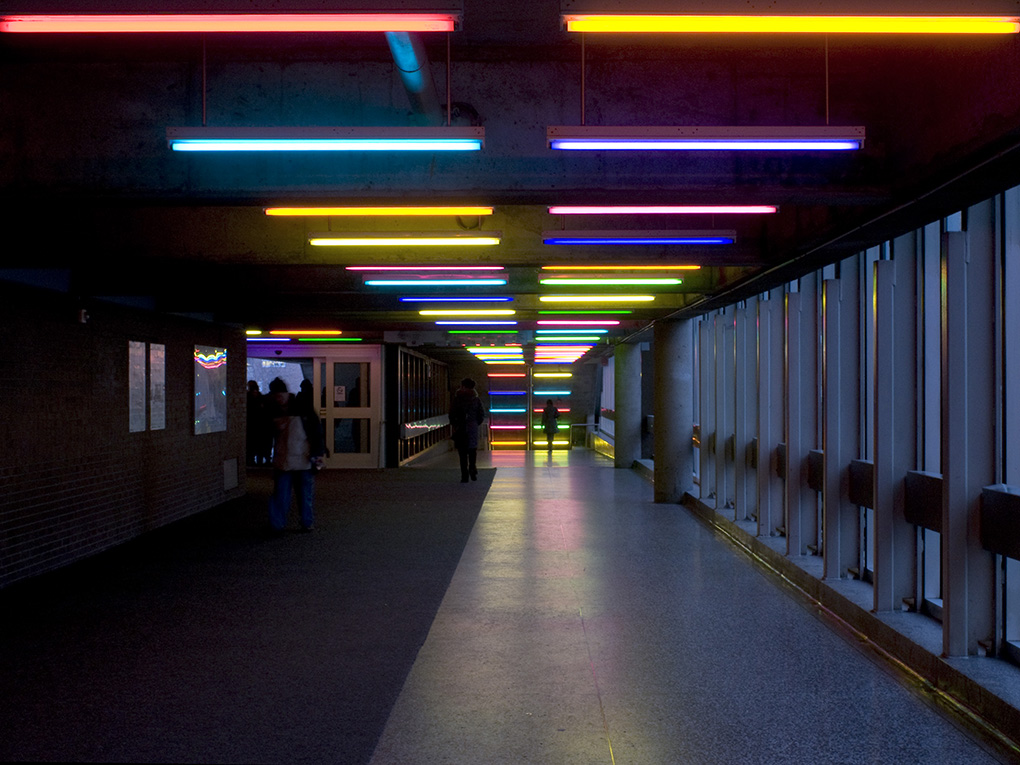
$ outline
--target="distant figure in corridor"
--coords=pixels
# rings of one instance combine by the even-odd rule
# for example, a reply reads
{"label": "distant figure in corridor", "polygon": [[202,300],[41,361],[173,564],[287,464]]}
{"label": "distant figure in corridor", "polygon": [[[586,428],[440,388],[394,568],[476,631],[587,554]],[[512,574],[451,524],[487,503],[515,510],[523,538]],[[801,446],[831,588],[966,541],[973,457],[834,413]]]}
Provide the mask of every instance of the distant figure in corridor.
{"label": "distant figure in corridor", "polygon": [[479,425],[484,421],[486,413],[475,389],[475,381],[466,377],[454,395],[449,416],[450,422],[453,427],[453,441],[459,453],[462,483],[477,479],[477,468],[476,464],[479,429]]}
{"label": "distant figure in corridor", "polygon": [[263,398],[257,381],[249,380],[247,384],[246,401],[246,445],[247,465],[252,466],[262,465],[268,458],[268,428],[264,416]]}
{"label": "distant figure in corridor", "polygon": [[273,465],[274,469],[274,490],[269,507],[270,526],[275,531],[282,531],[286,525],[291,503],[292,487],[297,496],[301,528],[306,531],[313,531],[314,523],[313,503],[315,474],[322,466],[324,453],[323,440],[317,417],[306,399],[289,394],[285,381],[276,377],[270,384],[266,413],[273,425],[274,431]]}
{"label": "distant figure in corridor", "polygon": [[553,441],[558,429],[558,411],[552,399],[548,399],[542,414],[542,427],[546,435],[547,445],[548,450],[553,449]]}

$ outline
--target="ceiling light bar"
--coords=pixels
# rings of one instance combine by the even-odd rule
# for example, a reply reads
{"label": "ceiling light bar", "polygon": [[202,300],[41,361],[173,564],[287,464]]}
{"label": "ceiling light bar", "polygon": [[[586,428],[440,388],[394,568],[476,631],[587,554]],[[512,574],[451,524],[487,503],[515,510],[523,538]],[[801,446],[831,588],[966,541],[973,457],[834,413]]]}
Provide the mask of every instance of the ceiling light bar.
{"label": "ceiling light bar", "polygon": [[464,217],[492,215],[494,208],[486,206],[413,207],[403,206],[379,206],[375,207],[270,207],[263,210],[267,216],[338,216],[362,216],[385,217],[424,216],[430,217],[449,216]]}
{"label": "ceiling light bar", "polygon": [[541,266],[542,270],[557,271],[663,271],[686,270],[701,270],[701,265],[582,265],[553,265],[551,266]]}
{"label": "ceiling light bar", "polygon": [[677,286],[683,283],[680,278],[657,278],[653,277],[641,278],[565,278],[560,277],[556,278],[541,279],[540,283],[544,285],[593,286]]}
{"label": "ceiling light bar", "polygon": [[434,322],[436,325],[443,326],[516,326],[518,321],[464,321],[442,320]]}
{"label": "ceiling light bar", "polygon": [[633,215],[656,214],[682,215],[701,214],[768,214],[777,213],[778,207],[770,205],[694,205],[680,206],[658,205],[654,206],[644,205],[640,206],[628,205],[602,206],[560,206],[549,206],[548,213],[555,215]]}
{"label": "ceiling light bar", "polygon": [[534,389],[533,392],[534,395],[562,396],[569,396],[572,392],[569,390],[544,390]]}
{"label": "ceiling light bar", "polygon": [[734,244],[736,237],[736,231],[625,231],[581,230],[583,231],[543,231],[543,243],[551,245],[718,245]]}
{"label": "ceiling light bar", "polygon": [[385,265],[374,265],[370,266],[347,266],[344,270],[354,271],[401,272],[405,273],[423,271],[502,271],[505,267],[497,265],[426,265],[411,265],[407,266]]}
{"label": "ceiling light bar", "polygon": [[864,127],[821,126],[817,127],[701,126],[623,127],[590,126],[551,126],[547,128],[548,148],[566,150],[678,150],[835,151],[857,150],[862,148],[865,135]]}
{"label": "ceiling light bar", "polygon": [[475,330],[446,330],[450,334],[484,335],[501,334],[517,334],[517,330],[487,329],[477,329]]}
{"label": "ceiling light bar", "polygon": [[500,244],[501,232],[473,232],[469,233],[436,231],[437,232],[333,232],[313,233],[308,235],[309,244],[316,246],[354,246],[358,247],[373,246],[492,246]]}
{"label": "ceiling light bar", "polygon": [[365,281],[366,286],[399,286],[408,287],[455,286],[504,286],[508,282],[504,279],[384,279],[370,279]]}
{"label": "ceiling light bar", "polygon": [[351,337],[345,338],[310,338],[297,338],[299,342],[360,342],[364,339],[360,338]]}
{"label": "ceiling light bar", "polygon": [[[602,315],[621,315],[634,313],[632,310],[620,309],[590,309],[586,310],[538,310],[539,315],[587,315],[591,314]],[[564,322],[539,322],[539,324],[546,323],[562,324]],[[620,322],[613,322],[618,324]]]}
{"label": "ceiling light bar", "polygon": [[655,295],[543,295],[539,297],[540,302],[546,302],[550,303],[557,302],[651,302],[655,300]]}
{"label": "ceiling light bar", "polygon": [[329,127],[171,127],[166,130],[168,144],[173,151],[208,152],[227,151],[478,151],[484,145],[484,127],[362,127],[334,126]]}
{"label": "ceiling light bar", "polygon": [[566,372],[555,372],[543,373],[537,372],[533,374],[533,377],[538,378],[572,378],[572,373]]}
{"label": "ceiling light bar", "polygon": [[537,324],[541,326],[613,326],[621,324],[619,320],[538,320]]}
{"label": "ceiling light bar", "polygon": [[561,341],[565,342],[578,341],[600,341],[604,339],[597,335],[558,335],[543,336],[537,339],[544,341]]}
{"label": "ceiling light bar", "polygon": [[[609,331],[605,329],[538,329],[534,331],[536,335],[557,334],[605,334]],[[544,338],[537,338],[540,340]]]}
{"label": "ceiling light bar", "polygon": [[467,309],[463,310],[422,310],[417,313],[422,316],[511,316],[516,314],[516,310],[510,309]]}
{"label": "ceiling light bar", "polygon": [[493,378],[522,378],[526,377],[526,373],[489,373],[486,377]]}
{"label": "ceiling light bar", "polygon": [[285,330],[270,330],[269,334],[274,335],[299,336],[333,336],[342,334],[341,330],[293,329]]}
{"label": "ceiling light bar", "polygon": [[278,338],[267,338],[249,337],[245,342],[252,343],[276,343],[291,342],[291,339],[282,337]]}
{"label": "ceiling light bar", "polygon": [[399,298],[401,302],[417,303],[421,302],[436,303],[463,303],[486,302],[512,302],[514,298],[507,296],[495,296],[491,297],[481,296],[459,297],[446,296],[440,297],[422,296],[420,297],[411,296]]}
{"label": "ceiling light bar", "polygon": [[378,32],[451,32],[458,28],[461,15],[450,13],[261,13],[167,14],[153,13],[149,14],[21,14],[0,16],[0,32],[25,33],[251,33]]}
{"label": "ceiling light bar", "polygon": [[1020,20],[1016,17],[988,16],[880,16],[854,15],[836,16],[814,15],[740,15],[564,14],[561,19],[568,32],[619,33],[755,33],[762,34],[785,33],[840,34],[1010,34],[1020,32]]}

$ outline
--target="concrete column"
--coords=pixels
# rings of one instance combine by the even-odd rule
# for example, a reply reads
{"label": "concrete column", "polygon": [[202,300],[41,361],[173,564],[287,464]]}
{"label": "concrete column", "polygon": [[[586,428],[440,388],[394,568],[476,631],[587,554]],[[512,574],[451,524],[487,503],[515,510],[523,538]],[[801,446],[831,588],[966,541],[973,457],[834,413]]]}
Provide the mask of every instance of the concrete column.
{"label": "concrete column", "polygon": [[654,326],[654,461],[654,501],[658,503],[677,503],[685,493],[693,490],[694,454],[692,441],[694,388],[693,365],[693,333],[691,320],[678,321],[659,321]]}
{"label": "concrete column", "polygon": [[615,449],[615,467],[620,468],[631,468],[634,462],[641,458],[641,354],[639,345],[621,343],[616,346],[614,354],[615,396]]}

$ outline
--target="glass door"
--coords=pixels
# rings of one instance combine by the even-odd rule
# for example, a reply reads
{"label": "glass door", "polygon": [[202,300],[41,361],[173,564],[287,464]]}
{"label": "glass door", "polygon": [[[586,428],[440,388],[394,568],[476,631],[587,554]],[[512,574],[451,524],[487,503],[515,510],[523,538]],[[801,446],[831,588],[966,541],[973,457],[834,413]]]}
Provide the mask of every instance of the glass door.
{"label": "glass door", "polygon": [[381,374],[378,348],[363,348],[353,352],[317,358],[315,366],[315,388],[320,391],[319,412],[329,456],[326,461],[326,468],[358,467],[378,467],[381,453]]}

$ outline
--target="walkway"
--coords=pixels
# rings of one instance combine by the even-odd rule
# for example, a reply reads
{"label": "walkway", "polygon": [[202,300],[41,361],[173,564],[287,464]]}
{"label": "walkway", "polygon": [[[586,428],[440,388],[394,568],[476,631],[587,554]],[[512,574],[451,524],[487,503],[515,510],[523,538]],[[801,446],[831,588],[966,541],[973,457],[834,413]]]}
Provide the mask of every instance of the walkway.
{"label": "walkway", "polygon": [[650,483],[591,452],[482,453],[480,481],[460,485],[451,455],[420,468],[331,472],[319,477],[317,533],[265,536],[266,473],[252,472],[247,500],[218,509],[66,570],[0,592],[0,761],[209,762],[496,765],[500,763],[680,765],[684,763],[994,763],[982,748],[721,541],[682,507],[652,504]]}

